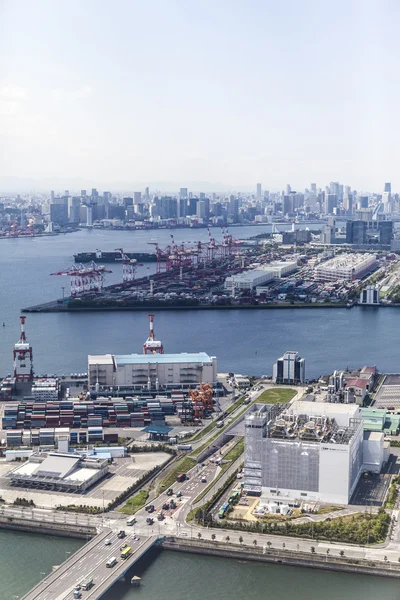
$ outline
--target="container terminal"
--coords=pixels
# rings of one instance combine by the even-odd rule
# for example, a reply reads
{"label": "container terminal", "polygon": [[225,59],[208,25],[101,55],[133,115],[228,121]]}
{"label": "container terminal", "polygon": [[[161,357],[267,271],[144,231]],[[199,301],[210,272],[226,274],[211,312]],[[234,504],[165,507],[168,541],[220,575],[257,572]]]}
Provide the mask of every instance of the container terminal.
{"label": "container terminal", "polygon": [[[275,243],[274,237],[267,240],[238,240],[223,229],[223,240],[218,242],[209,232],[209,241],[177,244],[171,234],[171,243],[164,249],[154,242],[155,252],[144,257],[155,257],[155,273],[142,277],[137,277],[140,255],[134,258],[121,247],[105,254],[100,251],[85,253],[84,262],[76,262],[71,267],[50,274],[54,276],[68,276],[70,283],[69,295],[51,302],[23,308],[22,312],[35,312],[109,310],[143,310],[200,308],[221,308],[318,307],[353,306],[357,304],[394,305],[399,303],[398,287],[400,260],[397,254],[385,252],[357,252],[345,247],[337,249],[306,243],[310,236],[305,236],[303,245],[285,246]],[[106,275],[112,270],[89,259],[106,256],[105,263],[114,262],[122,266],[122,282],[105,286]],[[82,255],[76,253],[75,260]]]}

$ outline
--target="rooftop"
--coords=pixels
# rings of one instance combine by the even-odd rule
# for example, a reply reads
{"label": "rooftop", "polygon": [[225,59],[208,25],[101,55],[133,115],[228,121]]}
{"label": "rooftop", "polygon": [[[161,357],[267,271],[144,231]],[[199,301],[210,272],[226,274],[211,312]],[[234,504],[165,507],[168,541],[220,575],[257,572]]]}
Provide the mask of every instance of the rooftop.
{"label": "rooftop", "polygon": [[346,380],[346,384],[347,388],[352,387],[366,388],[366,387],[368,384],[367,380],[359,378],[354,378]]}
{"label": "rooftop", "polygon": [[177,364],[186,363],[212,363],[213,358],[203,352],[197,353],[162,354],[149,354],[147,355],[141,354],[119,355],[115,355],[115,359],[117,366],[120,366],[132,364],[164,364],[173,363]]}

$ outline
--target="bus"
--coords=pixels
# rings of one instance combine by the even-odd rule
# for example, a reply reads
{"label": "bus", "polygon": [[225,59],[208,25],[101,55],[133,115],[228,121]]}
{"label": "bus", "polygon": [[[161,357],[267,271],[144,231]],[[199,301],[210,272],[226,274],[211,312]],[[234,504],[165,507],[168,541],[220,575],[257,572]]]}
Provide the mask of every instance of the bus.
{"label": "bus", "polygon": [[116,557],[112,557],[106,562],[106,566],[107,568],[111,568],[114,567],[117,562],[117,558]]}
{"label": "bus", "polygon": [[129,557],[131,553],[131,547],[127,546],[121,553],[121,559],[125,559]]}
{"label": "bus", "polygon": [[133,516],[132,516],[127,519],[127,525],[129,526],[133,526],[137,521],[135,517]]}
{"label": "bus", "polygon": [[227,511],[229,507],[229,503],[224,503],[226,504],[222,505],[218,513],[218,517],[220,518],[224,518]]}

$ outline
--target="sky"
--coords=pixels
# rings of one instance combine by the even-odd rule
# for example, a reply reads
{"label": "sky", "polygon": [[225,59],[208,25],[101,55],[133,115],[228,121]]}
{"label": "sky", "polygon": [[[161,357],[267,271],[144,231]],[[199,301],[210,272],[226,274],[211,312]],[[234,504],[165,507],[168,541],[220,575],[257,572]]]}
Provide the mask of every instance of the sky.
{"label": "sky", "polygon": [[398,27],[400,12],[399,0],[103,0],[0,0],[0,178],[25,178],[39,180],[58,178],[62,183],[81,178],[95,186],[126,184],[146,185],[156,181],[181,183],[203,182],[230,187],[253,189],[258,181],[267,189],[282,189],[289,182],[293,189],[303,189],[313,182],[322,187],[334,180],[362,190],[383,191],[384,181],[392,181],[392,189],[400,191],[399,159],[400,113],[398,106],[400,89]]}

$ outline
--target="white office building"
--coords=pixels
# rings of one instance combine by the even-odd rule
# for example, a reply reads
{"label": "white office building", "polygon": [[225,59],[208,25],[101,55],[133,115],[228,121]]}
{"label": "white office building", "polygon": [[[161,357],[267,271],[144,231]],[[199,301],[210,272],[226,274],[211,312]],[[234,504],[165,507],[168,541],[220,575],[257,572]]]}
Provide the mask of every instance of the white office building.
{"label": "white office building", "polygon": [[283,356],[279,358],[273,367],[273,379],[275,383],[294,384],[305,383],[305,359],[300,357],[299,353],[296,351],[287,351]]}
{"label": "white office building", "polygon": [[208,356],[205,352],[193,353],[165,354],[95,355],[88,356],[88,376],[90,385],[110,386],[133,387],[171,388],[178,385],[206,383],[215,384],[217,380],[217,358]]}
{"label": "white office building", "polygon": [[384,436],[364,436],[361,409],[356,405],[348,405],[296,401],[276,417],[265,406],[245,419],[245,448],[244,481],[245,490],[261,495],[264,501],[281,503],[317,501],[341,504],[348,504],[355,489],[361,473],[366,465],[371,465],[371,470],[379,472],[386,457],[382,440]]}

